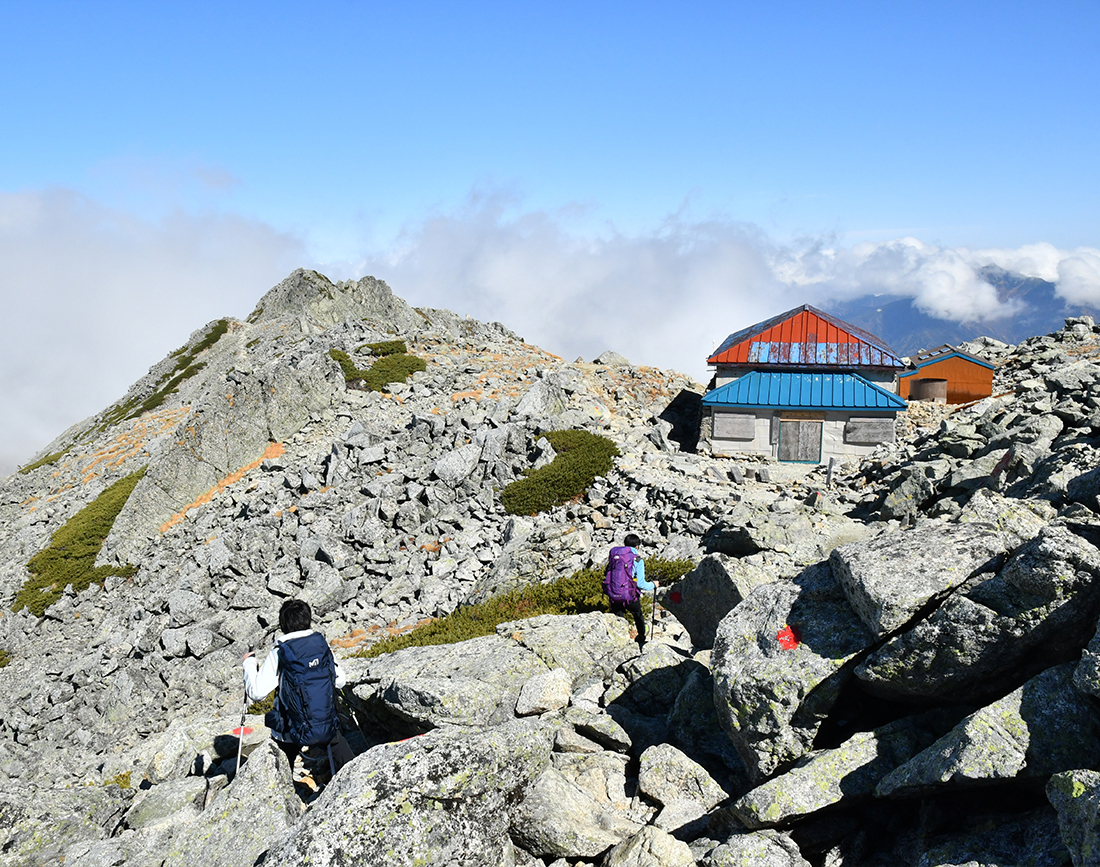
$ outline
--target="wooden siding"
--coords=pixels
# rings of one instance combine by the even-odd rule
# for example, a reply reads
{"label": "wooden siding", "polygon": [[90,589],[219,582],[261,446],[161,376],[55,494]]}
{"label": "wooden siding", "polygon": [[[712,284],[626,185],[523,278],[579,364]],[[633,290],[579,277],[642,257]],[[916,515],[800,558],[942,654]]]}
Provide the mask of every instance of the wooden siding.
{"label": "wooden siding", "polygon": [[899,395],[904,399],[908,399],[912,383],[918,379],[942,379],[947,381],[947,404],[960,404],[988,397],[992,394],[994,370],[957,356],[925,364],[913,372],[899,378]]}

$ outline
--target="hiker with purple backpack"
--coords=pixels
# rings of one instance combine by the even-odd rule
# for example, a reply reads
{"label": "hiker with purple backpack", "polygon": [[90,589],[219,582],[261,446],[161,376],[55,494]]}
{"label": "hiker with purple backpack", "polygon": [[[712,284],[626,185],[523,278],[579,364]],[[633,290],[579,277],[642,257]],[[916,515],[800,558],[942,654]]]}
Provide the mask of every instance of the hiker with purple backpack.
{"label": "hiker with purple backpack", "polygon": [[646,642],[645,620],[640,601],[642,591],[655,591],[658,582],[645,580],[644,560],[639,556],[637,548],[642,542],[636,534],[631,533],[624,536],[624,546],[612,548],[609,553],[609,561],[603,584],[604,589],[608,596],[611,612],[618,614],[628,611],[632,614],[637,632],[636,640],[641,648]]}

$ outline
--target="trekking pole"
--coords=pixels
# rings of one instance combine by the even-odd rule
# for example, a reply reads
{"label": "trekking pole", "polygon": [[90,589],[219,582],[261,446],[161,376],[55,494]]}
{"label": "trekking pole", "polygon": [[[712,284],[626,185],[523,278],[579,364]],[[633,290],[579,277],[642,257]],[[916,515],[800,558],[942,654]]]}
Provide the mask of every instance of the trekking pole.
{"label": "trekking pole", "polygon": [[655,616],[657,604],[656,599],[657,582],[654,580],[654,587],[652,596],[651,619],[651,626],[650,630],[651,640],[655,638]]}
{"label": "trekking pole", "polygon": [[237,761],[234,772],[234,779],[240,769],[243,750],[243,740],[245,735],[251,733],[251,729],[245,727],[246,716],[250,704],[247,689],[244,694],[244,700],[240,724],[236,731],[238,738],[238,744]]}

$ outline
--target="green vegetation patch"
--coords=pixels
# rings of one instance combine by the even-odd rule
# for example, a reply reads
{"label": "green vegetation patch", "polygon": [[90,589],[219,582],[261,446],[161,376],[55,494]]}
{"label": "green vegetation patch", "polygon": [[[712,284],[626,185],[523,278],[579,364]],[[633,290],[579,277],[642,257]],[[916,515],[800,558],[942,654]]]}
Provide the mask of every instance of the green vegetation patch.
{"label": "green vegetation patch", "polygon": [[[388,637],[353,655],[367,658],[374,657],[405,648],[449,644],[493,634],[498,624],[549,614],[576,614],[596,611],[609,612],[608,600],[602,588],[603,571],[593,568],[578,571],[569,576],[552,582],[519,588],[493,597],[485,602],[462,607],[447,615],[400,635]],[[646,577],[665,585],[674,583],[696,565],[690,560],[672,560],[646,559]],[[652,605],[651,598],[643,594],[642,606],[648,617]]]}
{"label": "green vegetation patch", "polygon": [[64,449],[55,453],[49,454],[30,464],[19,469],[18,472],[21,474],[26,474],[42,466],[54,463],[68,452],[73,447],[70,445]]}
{"label": "green vegetation patch", "polygon": [[143,468],[111,485],[91,503],[79,511],[54,533],[50,545],[31,558],[27,565],[31,575],[16,595],[12,610],[18,611],[25,607],[37,616],[42,616],[47,608],[58,600],[69,583],[78,594],[94,582],[101,584],[111,575],[130,577],[136,572],[136,567],[128,565],[123,567],[93,566],[118,514],[147,469]]}
{"label": "green vegetation patch", "polygon": [[214,345],[229,330],[229,320],[224,318],[217,321],[200,341],[193,346],[184,346],[171,353],[170,357],[175,358],[176,363],[152,394],[143,399],[133,398],[109,413],[100,427],[101,431],[123,420],[136,418],[147,412],[160,407],[170,395],[178,390],[179,385],[196,374],[205,367],[205,363],[196,363],[195,359],[200,353]]}
{"label": "green vegetation patch", "polygon": [[127,771],[106,779],[103,782],[103,786],[115,785],[122,789],[130,789],[132,784],[131,781],[131,772]]}
{"label": "green vegetation patch", "polygon": [[398,354],[407,354],[407,347],[405,341],[400,339],[363,344],[357,348],[356,352],[362,352],[366,351],[377,357],[381,357]]}
{"label": "green vegetation patch", "polygon": [[5,649],[0,649],[0,668],[6,667],[13,660],[13,654],[9,651]]}
{"label": "green vegetation patch", "polygon": [[525,477],[509,484],[502,490],[502,502],[508,514],[531,515],[539,513],[583,495],[597,476],[604,475],[613,468],[613,458],[620,454],[616,446],[607,438],[581,430],[553,431],[545,435],[558,455],[549,465],[527,473]]}
{"label": "green vegetation patch", "polygon": [[258,701],[252,702],[247,709],[247,713],[253,715],[263,715],[274,709],[274,703],[278,688],[276,687],[268,696]]}
{"label": "green vegetation patch", "polygon": [[[401,352],[386,354],[376,360],[369,369],[359,369],[346,353],[337,349],[330,349],[329,354],[341,367],[346,383],[362,380],[367,390],[383,392],[389,383],[404,382],[412,373],[426,370],[426,362],[421,358]],[[399,344],[404,348],[404,341],[388,341],[387,344]]]}

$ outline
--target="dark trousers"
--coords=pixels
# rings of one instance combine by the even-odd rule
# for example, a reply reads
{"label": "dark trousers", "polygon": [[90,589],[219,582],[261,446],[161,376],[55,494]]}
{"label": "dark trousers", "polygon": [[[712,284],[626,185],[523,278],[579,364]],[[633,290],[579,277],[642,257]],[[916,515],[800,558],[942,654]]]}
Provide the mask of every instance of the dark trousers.
{"label": "dark trousers", "polygon": [[[338,732],[336,737],[330,744],[332,759],[335,771],[339,771],[342,767],[355,757],[343,734]],[[276,741],[277,746],[282,750],[287,757],[292,771],[296,760],[304,745],[285,743]],[[313,749],[322,749],[322,747],[316,747]]]}
{"label": "dark trousers", "polygon": [[640,645],[646,641],[645,630],[645,619],[640,600],[639,599],[629,603],[610,602],[610,609],[612,613],[620,614],[628,611],[632,614],[636,628],[637,634],[637,640]]}

